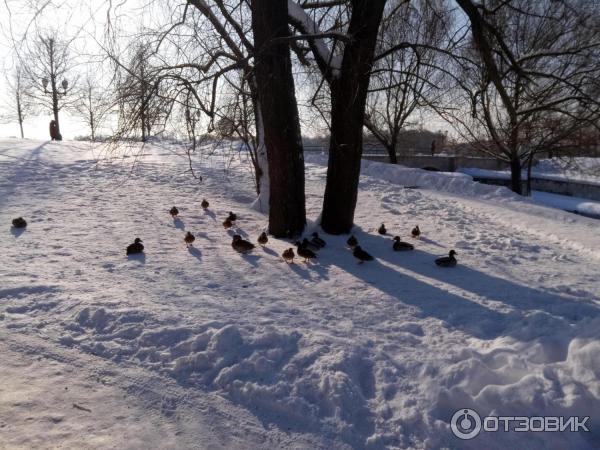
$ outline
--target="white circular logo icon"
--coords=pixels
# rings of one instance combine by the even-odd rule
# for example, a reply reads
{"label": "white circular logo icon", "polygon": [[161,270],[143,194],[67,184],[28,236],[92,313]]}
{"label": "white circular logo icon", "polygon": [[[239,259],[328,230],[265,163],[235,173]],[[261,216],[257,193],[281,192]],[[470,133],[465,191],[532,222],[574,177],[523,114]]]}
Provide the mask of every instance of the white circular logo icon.
{"label": "white circular logo icon", "polygon": [[473,439],[480,433],[482,425],[481,419],[478,413],[471,409],[460,409],[453,414],[451,421],[451,429],[454,435],[459,438],[465,440]]}

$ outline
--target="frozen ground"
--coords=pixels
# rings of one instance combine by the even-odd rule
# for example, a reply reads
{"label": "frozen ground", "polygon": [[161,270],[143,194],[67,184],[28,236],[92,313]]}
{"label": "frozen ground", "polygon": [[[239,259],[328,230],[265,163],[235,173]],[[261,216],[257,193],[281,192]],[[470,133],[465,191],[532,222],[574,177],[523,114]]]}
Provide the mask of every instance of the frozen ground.
{"label": "frozen ground", "polygon": [[[469,179],[364,162],[355,234],[378,261],[358,265],[344,245],[347,236],[324,236],[328,242],[315,264],[286,265],[278,255],[290,244],[275,239],[248,257],[233,253],[229,234],[219,224],[230,209],[239,214],[238,232],[254,240],[267,224],[264,216],[248,208],[253,196],[249,174],[220,155],[195,160],[195,169],[204,176],[203,184],[190,179],[186,162],[173,147],[154,145],[145,149],[146,157],[94,160],[101,152],[82,143],[0,141],[0,223],[4,223],[0,253],[0,448],[288,448],[292,449],[373,448],[560,448],[591,449],[600,447],[600,277],[600,235],[597,221],[518,200],[505,189],[473,183]],[[448,423],[455,410],[470,406],[482,415],[590,415],[590,433],[484,433],[472,441],[460,441],[451,434]],[[318,217],[326,170],[321,156],[311,156],[307,165],[307,208],[311,219]],[[373,233],[380,223],[409,240],[409,230],[418,223],[425,234],[411,254],[391,252],[391,237]],[[434,266],[433,259],[453,248],[459,253],[459,267],[447,270]],[[127,259],[123,250],[137,235],[145,241],[145,257]],[[24,215],[30,224],[22,234],[10,228],[11,218]],[[184,229],[197,234],[196,246],[188,251],[183,243]],[[180,207],[180,220],[174,222],[167,213],[172,204]],[[198,207],[203,196],[212,203],[208,213]]]}

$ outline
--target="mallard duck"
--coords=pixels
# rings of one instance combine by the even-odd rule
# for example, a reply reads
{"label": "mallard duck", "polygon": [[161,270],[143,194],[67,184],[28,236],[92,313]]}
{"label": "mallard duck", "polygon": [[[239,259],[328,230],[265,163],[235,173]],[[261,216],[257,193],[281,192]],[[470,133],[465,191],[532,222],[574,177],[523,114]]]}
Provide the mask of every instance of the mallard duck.
{"label": "mallard duck", "polygon": [[449,255],[450,256],[437,258],[435,261],[436,265],[444,267],[455,267],[457,264],[457,260],[454,256],[458,254],[454,250],[450,250]]}
{"label": "mallard duck", "polygon": [[234,235],[233,238],[232,244],[231,244],[233,249],[240,253],[247,253],[251,251],[251,250],[255,248],[255,245],[248,241],[241,239],[243,238],[239,235]]}
{"label": "mallard duck", "polygon": [[352,235],[348,238],[347,243],[347,245],[352,249],[354,249],[358,244],[358,242],[354,235]]}
{"label": "mallard duck", "polygon": [[282,253],[282,255],[283,259],[288,263],[293,263],[293,262],[295,255],[293,249],[294,248],[290,248],[286,250]]}
{"label": "mallard duck", "polygon": [[127,255],[138,254],[143,252],[144,248],[142,241],[140,238],[135,238],[134,243],[131,244],[127,247],[126,252]]}
{"label": "mallard duck", "polygon": [[366,261],[372,261],[374,258],[370,254],[363,250],[360,246],[356,246],[353,252],[353,256],[355,257],[362,263]]}
{"label": "mallard duck", "polygon": [[421,232],[418,225],[413,228],[411,233],[413,238],[419,238],[421,234]]}
{"label": "mallard duck", "polygon": [[268,243],[268,237],[266,233],[267,232],[262,232],[258,238],[257,240],[259,244],[264,246],[265,245]]}
{"label": "mallard duck", "polygon": [[403,251],[414,250],[414,246],[411,244],[406,242],[402,242],[400,237],[396,235],[393,239],[394,243],[393,244],[393,250],[396,251]]}
{"label": "mallard duck", "polygon": [[317,258],[317,255],[310,249],[305,246],[303,242],[298,242],[296,243],[297,247],[297,255],[304,258],[304,262],[307,262],[312,259]]}
{"label": "mallard duck", "polygon": [[387,230],[383,222],[380,227],[378,229],[378,233],[382,235],[385,235],[387,232]]}
{"label": "mallard duck", "polygon": [[311,250],[316,251],[320,250],[321,248],[320,246],[311,241],[307,241],[309,240],[305,238],[302,241],[302,246]]}
{"label": "mallard duck", "polygon": [[177,207],[173,206],[170,210],[170,215],[174,218],[176,218],[178,216],[179,212]]}
{"label": "mallard duck", "polygon": [[204,209],[210,208],[209,207],[209,202],[205,199],[203,199],[201,203],[201,207]]}
{"label": "mallard duck", "polygon": [[231,222],[235,222],[237,219],[237,215],[234,213],[230,211],[228,217],[228,218]]}
{"label": "mallard duck", "polygon": [[192,245],[195,240],[195,236],[190,232],[188,231],[184,238],[184,240],[188,246]]}
{"label": "mallard duck", "polygon": [[225,229],[230,229],[233,225],[232,221],[228,218],[226,218],[223,222],[222,224]]}
{"label": "mallard duck", "polygon": [[311,236],[312,236],[311,242],[320,247],[322,247],[321,248],[326,246],[326,241],[325,241],[321,238],[320,237],[317,232],[313,232]]}
{"label": "mallard duck", "polygon": [[15,228],[24,228],[28,225],[27,224],[26,220],[21,217],[19,217],[12,220],[12,226]]}

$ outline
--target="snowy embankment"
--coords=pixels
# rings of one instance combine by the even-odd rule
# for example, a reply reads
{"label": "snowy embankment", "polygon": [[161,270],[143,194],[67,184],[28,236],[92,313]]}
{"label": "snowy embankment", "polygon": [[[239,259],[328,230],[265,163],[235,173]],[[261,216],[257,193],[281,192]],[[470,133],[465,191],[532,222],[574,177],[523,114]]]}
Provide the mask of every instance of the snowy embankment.
{"label": "snowy embankment", "polygon": [[[220,223],[230,209],[239,215],[236,232],[255,240],[267,219],[249,207],[254,196],[247,171],[220,154],[195,158],[195,169],[205,178],[202,184],[189,179],[186,161],[176,147],[153,145],[144,149],[145,157],[132,167],[133,158],[95,160],[99,150],[81,143],[0,142],[0,222],[7,224],[0,246],[0,346],[12,349],[0,363],[0,386],[10,377],[11,397],[0,387],[0,440],[16,447],[77,445],[84,428],[88,446],[128,448],[432,448],[598,448],[600,438],[600,344],[600,332],[597,222],[515,199],[506,189],[475,184],[470,179],[364,162],[354,235],[378,261],[359,265],[344,245],[347,236],[324,236],[328,243],[315,264],[285,264],[278,255],[291,243],[275,239],[246,257],[231,250],[231,234]],[[468,406],[483,415],[590,415],[590,433],[483,433],[472,441],[459,441],[450,431],[449,421],[455,411]],[[307,160],[307,210],[312,220],[319,215],[326,168],[317,154]],[[390,238],[373,232],[381,222],[408,241],[410,228],[419,223],[424,235],[412,253],[393,253]],[[433,265],[434,257],[456,248],[460,266],[445,270]],[[126,258],[123,250],[137,235],[145,241],[145,256]],[[10,219],[21,215],[27,218],[30,226],[22,233],[9,229]],[[194,248],[186,249],[182,240],[185,230],[196,234]],[[167,213],[173,204],[180,208],[180,218],[174,222]],[[198,206],[204,196],[212,203],[206,213]],[[57,394],[59,384],[70,389]]]}

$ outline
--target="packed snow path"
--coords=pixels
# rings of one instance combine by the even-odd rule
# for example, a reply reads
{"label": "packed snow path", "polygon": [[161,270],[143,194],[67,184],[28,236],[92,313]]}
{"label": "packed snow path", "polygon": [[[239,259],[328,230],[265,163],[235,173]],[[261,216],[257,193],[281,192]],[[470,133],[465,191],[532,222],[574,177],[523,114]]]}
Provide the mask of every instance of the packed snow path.
{"label": "packed snow path", "polygon": [[[244,257],[231,250],[231,234],[238,233],[253,241],[266,227],[266,217],[248,208],[254,196],[248,171],[219,154],[195,159],[196,171],[204,176],[203,184],[191,178],[178,147],[155,144],[144,149],[144,158],[110,158],[84,143],[0,142],[0,222],[6,225],[0,244],[0,447],[79,446],[81,442],[93,448],[430,448],[504,448],[511,443],[519,448],[597,448],[600,444],[600,294],[598,222],[517,201],[509,195],[500,200],[425,189],[406,189],[400,184],[368,176],[362,178],[354,235],[378,261],[359,265],[344,244],[348,236],[322,236],[328,241],[315,264],[285,264],[279,254],[292,244],[271,238],[268,245]],[[460,441],[451,434],[448,422],[455,411],[468,406],[483,415],[590,415],[590,433],[484,433],[472,441]],[[307,165],[307,209],[312,219],[319,213],[326,169],[317,158]],[[408,232],[418,223],[424,235],[412,253],[393,253],[390,239],[395,233],[412,242]],[[458,268],[437,268],[432,261],[452,248],[458,250]],[[145,242],[145,256],[126,258],[124,249],[137,236]],[[229,210],[238,213],[237,228],[228,232],[220,225]],[[12,217],[24,216],[30,225],[23,232],[9,228]],[[183,239],[186,230],[197,235],[193,248],[186,249]],[[384,221],[391,235],[379,237],[374,230]],[[181,216],[174,222],[167,212],[176,204]],[[212,204],[207,212],[199,208],[203,196]],[[58,386],[68,387],[74,394],[58,395]],[[373,164],[365,172],[374,175]]]}

